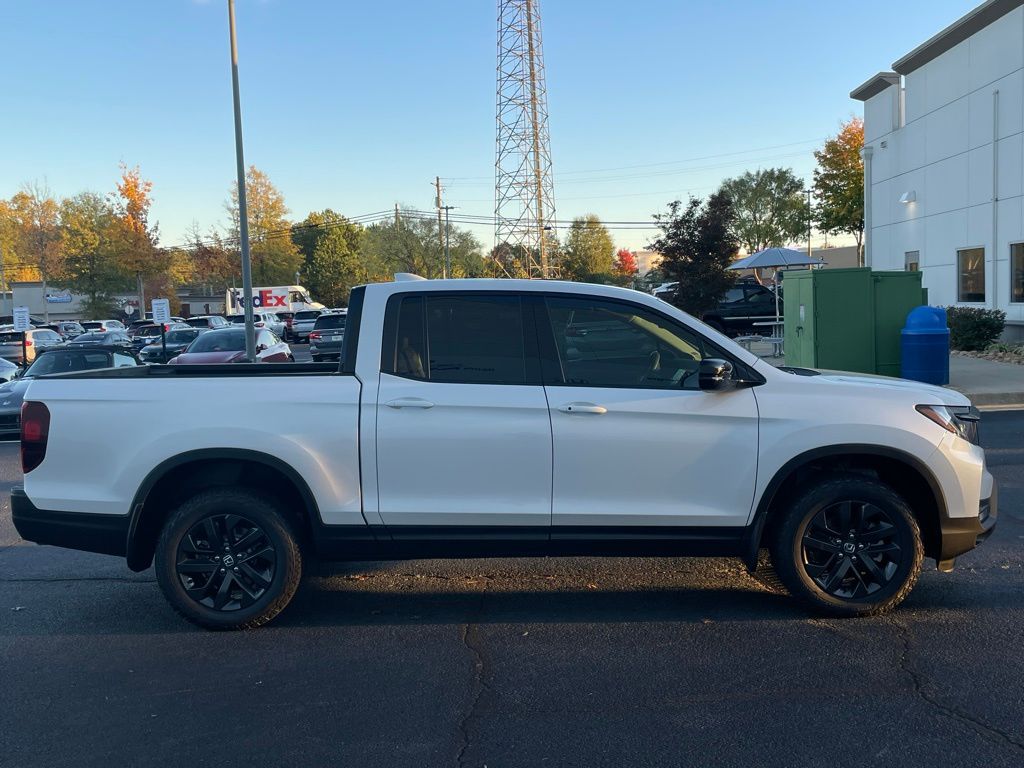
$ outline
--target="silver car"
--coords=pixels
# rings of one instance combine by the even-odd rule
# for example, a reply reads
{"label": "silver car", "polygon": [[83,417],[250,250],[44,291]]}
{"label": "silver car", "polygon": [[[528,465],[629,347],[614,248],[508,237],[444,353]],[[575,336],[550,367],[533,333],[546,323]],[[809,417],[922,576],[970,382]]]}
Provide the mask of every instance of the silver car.
{"label": "silver car", "polygon": [[324,312],[321,310],[303,310],[295,313],[292,321],[291,332],[293,339],[297,342],[307,341],[317,319]]}
{"label": "silver car", "polygon": [[0,332],[0,357],[17,364],[27,364],[33,361],[38,353],[52,347],[61,346],[64,342],[63,337],[55,331],[48,329],[34,328],[25,332],[25,342],[23,348],[21,332],[6,329]]}

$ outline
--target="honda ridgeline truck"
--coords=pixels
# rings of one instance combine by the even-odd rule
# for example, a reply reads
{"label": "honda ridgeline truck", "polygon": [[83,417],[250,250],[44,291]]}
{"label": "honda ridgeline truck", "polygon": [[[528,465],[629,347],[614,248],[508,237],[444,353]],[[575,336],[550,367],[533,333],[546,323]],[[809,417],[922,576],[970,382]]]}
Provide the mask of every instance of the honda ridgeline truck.
{"label": "honda ridgeline truck", "polygon": [[[978,412],[955,391],[889,378],[771,367],[712,329],[653,296],[613,287],[546,281],[483,280],[428,281],[401,275],[393,282],[354,289],[340,363],[147,366],[38,377],[26,389],[22,423],[23,487],[12,492],[13,519],[20,534],[29,541],[126,557],[129,569],[154,568],[165,597],[187,619],[209,628],[247,628],[268,622],[290,602],[304,569],[314,561],[551,555],[736,556],[753,571],[767,549],[774,578],[814,612],[856,617],[891,610],[912,590],[926,556],[944,571],[991,532],[996,520],[996,489],[978,440]],[[143,425],[128,439],[111,439],[110,424]]]}

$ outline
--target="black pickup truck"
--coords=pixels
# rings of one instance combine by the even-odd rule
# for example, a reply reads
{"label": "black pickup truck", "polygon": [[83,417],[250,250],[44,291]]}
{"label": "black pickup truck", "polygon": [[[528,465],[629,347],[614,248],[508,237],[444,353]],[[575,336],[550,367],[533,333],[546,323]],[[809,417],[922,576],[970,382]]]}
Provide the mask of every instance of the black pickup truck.
{"label": "black pickup truck", "polygon": [[[755,326],[754,323],[766,322],[776,319],[775,294],[773,290],[754,281],[742,281],[729,288],[717,307],[705,313],[701,319],[710,326],[732,337],[750,334],[770,335],[770,326]],[[654,295],[673,305],[676,283],[668,283],[655,290]],[[782,295],[780,294],[778,308],[780,315],[782,311]]]}

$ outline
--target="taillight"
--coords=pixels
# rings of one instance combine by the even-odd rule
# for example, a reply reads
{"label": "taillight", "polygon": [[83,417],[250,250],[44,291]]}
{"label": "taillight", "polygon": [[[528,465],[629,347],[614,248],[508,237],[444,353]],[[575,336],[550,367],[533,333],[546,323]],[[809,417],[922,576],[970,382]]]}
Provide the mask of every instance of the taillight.
{"label": "taillight", "polygon": [[321,338],[321,333],[318,331],[311,331],[309,335],[310,340],[319,339]]}
{"label": "taillight", "polygon": [[23,472],[28,473],[40,465],[45,457],[50,421],[50,414],[48,408],[41,402],[25,401],[22,405],[21,414],[21,453]]}
{"label": "taillight", "polygon": [[254,323],[254,327],[260,328],[264,327],[265,323],[261,321],[260,322],[256,322]]}
{"label": "taillight", "polygon": [[29,347],[33,346],[33,341],[30,339],[26,339],[24,343],[26,347]]}

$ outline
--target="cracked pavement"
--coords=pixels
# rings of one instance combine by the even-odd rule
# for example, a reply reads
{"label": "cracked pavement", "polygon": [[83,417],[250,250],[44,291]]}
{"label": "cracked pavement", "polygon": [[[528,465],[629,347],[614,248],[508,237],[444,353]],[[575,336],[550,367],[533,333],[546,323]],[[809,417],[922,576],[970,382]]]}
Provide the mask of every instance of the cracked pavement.
{"label": "cracked pavement", "polygon": [[308,580],[289,609],[266,629],[245,633],[206,633],[180,621],[164,602],[150,572],[132,575],[119,559],[25,544],[11,526],[6,490],[20,479],[16,444],[0,446],[0,766],[180,765],[527,766],[859,766],[1022,766],[1024,758],[1024,412],[985,413],[982,433],[1000,489],[1000,523],[993,537],[945,576],[929,568],[901,610],[887,617],[845,621],[811,619],[784,597],[767,592],[734,561],[722,559],[544,559],[350,564]]}

